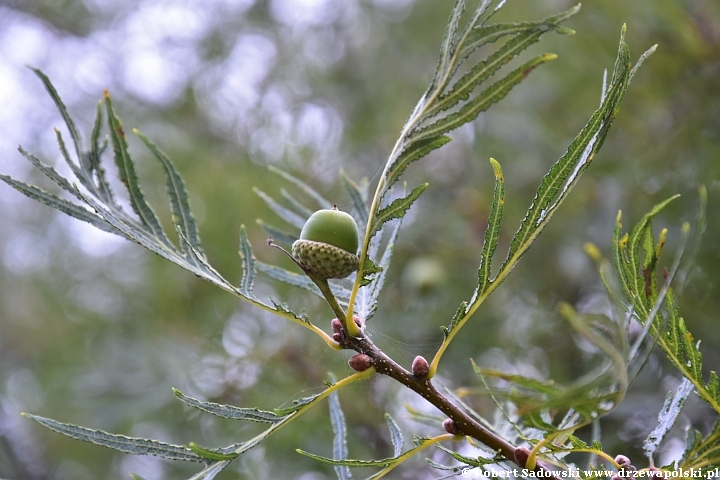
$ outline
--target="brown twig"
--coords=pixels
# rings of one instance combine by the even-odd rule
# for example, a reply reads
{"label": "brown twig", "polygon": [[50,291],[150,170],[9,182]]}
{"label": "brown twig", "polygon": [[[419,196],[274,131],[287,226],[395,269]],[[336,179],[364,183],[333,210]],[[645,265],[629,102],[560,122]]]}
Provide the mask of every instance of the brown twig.
{"label": "brown twig", "polygon": [[[438,391],[429,378],[420,378],[401,366],[382,351],[367,337],[362,335],[354,337],[343,335],[339,344],[345,348],[354,350],[371,358],[377,373],[382,374],[394,379],[414,391],[446,415],[453,421],[459,434],[467,435],[479,441],[491,449],[502,454],[505,458],[523,468],[526,467],[523,455],[518,455],[518,451],[525,447],[517,447],[503,439],[482,425],[462,409]],[[538,462],[535,467],[534,471],[552,472],[548,467]],[[556,476],[545,474],[548,478],[560,479]]]}

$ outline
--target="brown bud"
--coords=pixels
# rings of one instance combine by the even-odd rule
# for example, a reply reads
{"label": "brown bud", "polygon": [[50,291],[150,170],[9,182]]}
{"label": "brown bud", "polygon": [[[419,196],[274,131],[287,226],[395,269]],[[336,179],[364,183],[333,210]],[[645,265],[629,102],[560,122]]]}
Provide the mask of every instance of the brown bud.
{"label": "brown bud", "polygon": [[335,342],[341,343],[343,339],[343,335],[340,333],[333,333],[332,337]]}
{"label": "brown bud", "polygon": [[531,453],[530,449],[526,447],[517,447],[514,452],[515,461],[520,467],[525,467]]}
{"label": "brown bud", "polygon": [[356,354],[348,360],[348,363],[351,368],[356,371],[361,372],[366,370],[372,366],[373,362],[372,358],[365,354]]}
{"label": "brown bud", "polygon": [[331,326],[334,333],[339,333],[344,329],[340,320],[336,318],[334,318],[331,322]]}
{"label": "brown bud", "polygon": [[412,372],[415,377],[419,378],[423,378],[427,377],[430,369],[427,360],[420,356],[416,356],[412,364]]}
{"label": "brown bud", "polygon": [[363,327],[361,319],[358,316],[354,315],[353,314],[353,319],[356,325],[361,328]]}
{"label": "brown bud", "polygon": [[621,467],[626,467],[631,465],[631,462],[629,458],[623,455],[617,455],[615,458],[615,462]]}
{"label": "brown bud", "polygon": [[444,420],[442,425],[445,430],[449,433],[455,435],[456,435],[460,433],[455,422],[451,419],[449,418]]}

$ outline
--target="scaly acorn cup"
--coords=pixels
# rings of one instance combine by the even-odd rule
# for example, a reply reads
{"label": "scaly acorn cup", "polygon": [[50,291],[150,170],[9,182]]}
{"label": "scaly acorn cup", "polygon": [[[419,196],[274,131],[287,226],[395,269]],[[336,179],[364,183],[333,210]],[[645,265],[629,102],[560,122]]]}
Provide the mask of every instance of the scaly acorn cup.
{"label": "scaly acorn cup", "polygon": [[292,256],[307,270],[323,280],[345,278],[359,268],[359,259],[356,254],[358,249],[358,226],[354,219],[348,214],[338,210],[336,206],[330,210],[320,210],[311,215],[304,225],[299,239],[292,244]]}

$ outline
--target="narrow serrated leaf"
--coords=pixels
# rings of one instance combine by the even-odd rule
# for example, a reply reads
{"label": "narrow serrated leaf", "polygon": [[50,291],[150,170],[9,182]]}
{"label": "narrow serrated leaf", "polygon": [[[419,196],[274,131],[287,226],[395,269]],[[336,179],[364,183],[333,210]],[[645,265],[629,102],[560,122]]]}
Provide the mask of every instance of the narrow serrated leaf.
{"label": "narrow serrated leaf", "polygon": [[198,455],[207,460],[214,461],[218,461],[231,460],[237,457],[239,455],[236,453],[225,453],[218,451],[214,449],[208,449],[200,446],[193,442],[189,442],[189,448]]}
{"label": "narrow serrated leaf", "polygon": [[97,109],[95,121],[91,135],[89,150],[83,154],[87,157],[88,163],[88,172],[95,175],[95,181],[97,188],[95,191],[100,199],[101,199],[107,204],[109,208],[118,210],[120,208],[116,203],[112,189],[107,179],[105,170],[101,162],[101,157],[104,150],[107,145],[107,138],[100,145],[99,141],[103,120],[103,102],[99,101],[97,105]]}
{"label": "narrow serrated leaf", "polygon": [[230,460],[224,460],[212,464],[208,466],[203,470],[189,479],[187,480],[212,480],[226,467],[230,464]]}
{"label": "narrow serrated leaf", "polygon": [[391,464],[397,459],[394,458],[390,458],[378,460],[356,460],[352,459],[340,460],[336,460],[307,452],[301,449],[295,450],[299,453],[322,463],[338,466],[357,467],[386,467]]}
{"label": "narrow serrated leaf", "polygon": [[402,453],[402,449],[404,444],[404,439],[400,430],[397,424],[394,420],[390,414],[386,413],[385,416],[386,423],[390,432],[390,436],[391,442],[394,448],[393,456],[398,457]]}
{"label": "narrow serrated leaf", "polygon": [[25,413],[25,417],[31,419],[52,430],[72,438],[92,443],[130,454],[141,455],[152,455],[173,460],[179,460],[201,462],[204,459],[187,447],[174,445],[154,440],[137,438],[114,434],[70,424],[58,422],[53,420]]}
{"label": "narrow serrated leaf", "polygon": [[[366,281],[361,283],[361,285],[368,285],[368,288],[362,289],[358,292],[355,303],[355,310],[361,318],[367,321],[376,313],[380,293],[384,285],[385,280],[390,264],[394,248],[394,245],[398,235],[402,220],[397,220],[389,236],[382,255],[377,263],[373,262],[367,262],[363,271]],[[371,247],[368,251],[368,258],[376,258],[379,240],[382,236],[381,232],[371,243]],[[350,292],[348,290],[348,302]]]}
{"label": "narrow serrated leaf", "polygon": [[650,247],[651,255],[654,250],[654,246],[652,242],[652,233],[648,231],[651,227],[653,219],[659,214],[662,209],[680,195],[675,195],[654,206],[634,227],[629,235],[626,244],[625,254],[627,259],[627,263],[621,263],[625,268],[627,283],[633,294],[635,309],[644,317],[646,318],[652,308],[652,304],[645,294],[645,280],[641,273],[643,263],[640,258],[641,246],[644,240],[647,242],[647,235],[650,235]]}
{"label": "narrow serrated leaf", "polygon": [[75,125],[59,95],[48,77],[41,71],[35,68],[29,67],[40,79],[56,105],[70,133],[78,158],[81,156],[82,149],[81,146],[81,137]]}
{"label": "narrow serrated leaf", "polygon": [[289,246],[293,243],[299,238],[298,234],[291,233],[269,224],[261,219],[257,219],[256,222],[259,225],[269,234],[271,239]]}
{"label": "narrow serrated leaf", "polygon": [[0,174],[0,179],[28,197],[39,202],[62,212],[72,217],[86,222],[103,231],[120,235],[121,233],[106,222],[99,216],[81,206],[59,197],[53,194],[46,192],[39,188],[14,179],[4,174]]}
{"label": "narrow serrated leaf", "polygon": [[[168,157],[157,146],[138,130],[134,128],[134,133],[141,139],[152,153],[155,158],[160,162],[165,172],[166,184],[166,188],[170,201],[173,223],[178,227],[189,243],[199,253],[204,256],[196,223],[189,204],[189,196],[185,187],[185,182]],[[182,248],[188,253],[183,241],[181,243]]]}
{"label": "narrow serrated leaf", "polygon": [[462,48],[461,57],[465,58],[471,54],[474,50],[488,43],[492,43],[505,36],[531,31],[540,28],[545,28],[563,34],[573,34],[574,30],[562,27],[558,24],[573,16],[580,11],[580,5],[576,5],[567,11],[551,16],[539,21],[531,21],[512,23],[500,23],[489,25],[481,25],[474,28],[467,37]]}
{"label": "narrow serrated leaf", "polygon": [[504,185],[504,176],[500,165],[495,159],[491,158],[490,160],[495,176],[495,184],[493,200],[491,206],[491,212],[488,218],[488,225],[485,232],[480,267],[478,271],[478,285],[476,294],[478,297],[484,293],[490,282],[492,259],[499,240],[499,233],[503,215],[505,198]]}
{"label": "narrow serrated leaf", "polygon": [[564,391],[553,380],[540,380],[518,374],[513,374],[486,368],[482,368],[478,366],[473,362],[473,368],[476,374],[480,376],[485,376],[504,380],[513,384],[514,388],[521,387],[530,391],[545,395],[551,397],[560,395]]}
{"label": "narrow serrated leaf", "polygon": [[245,420],[262,423],[276,423],[285,418],[270,411],[266,411],[255,408],[242,408],[234,406],[201,401],[197,399],[187,396],[178,390],[173,388],[174,395],[184,403],[190,406],[212,414],[221,417],[234,420]]}
{"label": "narrow serrated leaf", "polygon": [[450,334],[464,318],[466,314],[468,305],[467,302],[463,301],[456,311],[450,323],[447,327],[440,327],[443,332],[445,340],[448,338]]}
{"label": "narrow serrated leaf", "polygon": [[[517,261],[522,254],[526,251],[533,239],[537,236],[571,188],[578,180],[582,171],[588,166],[596,147],[598,138],[601,132],[609,128],[609,122],[614,115],[620,100],[621,82],[612,86],[600,108],[593,113],[590,120],[573,141],[566,152],[553,166],[542,180],[531,205],[526,214],[518,231],[513,238],[507,260],[501,270]],[[619,81],[624,83],[627,79],[627,69]],[[559,192],[559,197],[552,203]],[[560,190],[564,184],[562,192]]]}
{"label": "narrow serrated leaf", "polygon": [[588,447],[587,443],[574,435],[567,435],[567,438],[574,449],[585,449]]}
{"label": "narrow serrated leaf", "polygon": [[349,178],[345,172],[341,170],[340,177],[345,189],[352,201],[354,216],[360,227],[366,224],[369,214],[368,207],[366,203],[367,191],[362,189],[359,185]]}
{"label": "narrow serrated leaf", "polygon": [[460,473],[464,470],[464,466],[456,466],[444,465],[436,462],[429,458],[425,458],[426,463],[431,467],[438,470],[451,471],[455,473]]}
{"label": "narrow serrated leaf", "polygon": [[[256,269],[274,279],[293,286],[303,288],[312,292],[324,299],[321,291],[309,278],[306,274],[299,274],[274,265],[267,264],[256,260]],[[349,298],[349,290],[341,285],[333,284],[329,284],[330,288],[333,293],[341,305],[347,305]]]}
{"label": "narrow serrated leaf", "polygon": [[83,194],[78,190],[84,201],[92,208],[108,223],[128,238],[140,244],[151,251],[187,269],[197,273],[194,267],[188,265],[184,258],[178,255],[174,248],[170,245],[166,245],[159,242],[157,238],[151,232],[139,225],[127,221],[127,218],[121,217],[110,211],[90,197]]}
{"label": "narrow serrated leaf", "polygon": [[413,203],[429,185],[427,182],[418,186],[410,192],[407,196],[397,199],[379,211],[372,220],[372,229],[369,231],[371,236],[378,232],[384,223],[392,219],[403,218]]}
{"label": "narrow serrated leaf", "polygon": [[39,170],[63,189],[82,201],[82,198],[77,193],[75,187],[66,178],[61,175],[51,166],[47,165],[35,156],[27,152],[20,146],[17,150]]}
{"label": "narrow serrated leaf", "polygon": [[421,128],[412,133],[411,140],[416,141],[427,138],[433,138],[453,130],[473,120],[483,111],[502,99],[535,68],[543,63],[553,60],[558,57],[553,54],[544,54],[536,57],[509,73],[502,79],[496,82],[466,103],[456,111],[436,121],[430,125]]}
{"label": "narrow serrated leaf", "polygon": [[668,432],[674,425],[678,417],[681,412],[685,402],[693,390],[693,385],[688,379],[684,377],[675,394],[669,393],[661,410],[658,415],[658,424],[648,436],[644,442],[643,448],[646,456],[652,459],[658,447]]}
{"label": "narrow serrated leaf", "polygon": [[318,399],[323,397],[324,392],[320,392],[320,393],[306,397],[302,397],[298,399],[293,400],[293,405],[289,407],[281,408],[277,408],[274,410],[277,415],[283,417],[295,412],[306,406],[311,404]]}
{"label": "narrow serrated leaf", "polygon": [[271,302],[276,310],[274,311],[280,312],[284,316],[293,320],[297,321],[297,323],[306,324],[310,324],[307,314],[303,311],[299,314],[291,310],[286,303],[282,302],[277,302],[271,298]]}
{"label": "narrow serrated leaf", "polygon": [[290,209],[285,207],[265,193],[257,188],[253,188],[253,190],[278,216],[291,225],[299,229],[302,229],[305,223],[306,219],[302,217]]}
{"label": "narrow serrated leaf", "polygon": [[451,108],[460,102],[468,99],[472,91],[524,50],[539,40],[548,28],[537,27],[533,30],[525,31],[517,34],[494,52],[485,60],[474,65],[472,69],[455,82],[450,90],[442,95],[428,110],[427,115],[432,116],[440,112]]}
{"label": "narrow serrated leaf", "polygon": [[[329,396],[330,419],[334,435],[333,446],[333,458],[336,460],[343,460],[347,459],[348,452],[346,435],[347,431],[345,417],[340,404],[337,392],[332,392]],[[352,476],[348,467],[337,465],[334,468],[339,480],[351,480]]]}
{"label": "narrow serrated leaf", "polygon": [[63,140],[61,132],[57,129],[55,129],[56,137],[59,149],[64,160],[80,183],[84,187],[91,192],[95,192],[95,187],[88,173],[79,166],[72,160]]}
{"label": "narrow serrated leaf", "polygon": [[253,253],[252,248],[247,237],[245,226],[241,224],[240,231],[239,253],[242,261],[242,275],[239,287],[240,292],[245,296],[251,299],[256,299],[256,298],[252,291],[254,281],[256,274],[256,260]]}
{"label": "narrow serrated leaf", "polygon": [[426,138],[421,140],[413,141],[402,151],[389,167],[385,175],[386,179],[384,190],[386,191],[397,181],[409,164],[427,155],[432,151],[441,147],[452,140],[450,137],[442,135],[439,136]]}
{"label": "narrow serrated leaf", "polygon": [[165,234],[154,212],[146,202],[139,185],[134,165],[128,151],[124,131],[119,119],[115,116],[110,95],[105,91],[105,105],[108,116],[108,124],[110,129],[116,164],[120,179],[127,189],[131,206],[142,222],[148,228],[148,232],[160,243],[172,249],[172,245]]}
{"label": "narrow serrated leaf", "polygon": [[306,219],[312,215],[314,211],[306,207],[301,201],[296,198],[289,192],[285,188],[281,188],[280,193],[282,197],[285,201],[289,208],[291,209],[301,217]]}
{"label": "narrow serrated leaf", "polygon": [[274,166],[268,166],[269,171],[278,175],[296,185],[301,191],[315,200],[321,209],[331,209],[334,204],[326,199],[311,187],[309,185],[290,174]]}
{"label": "narrow serrated leaf", "polygon": [[444,447],[441,445],[436,446],[441,450],[448,454],[458,461],[466,465],[469,465],[473,467],[478,467],[484,465],[496,463],[498,460],[493,458],[485,459],[479,456],[474,458],[468,457],[459,453]]}
{"label": "narrow serrated leaf", "polygon": [[456,0],[449,19],[445,29],[441,45],[439,59],[433,83],[433,85],[443,84],[442,80],[447,74],[451,67],[453,54],[455,49],[455,40],[458,27],[459,21],[465,9],[466,0]]}

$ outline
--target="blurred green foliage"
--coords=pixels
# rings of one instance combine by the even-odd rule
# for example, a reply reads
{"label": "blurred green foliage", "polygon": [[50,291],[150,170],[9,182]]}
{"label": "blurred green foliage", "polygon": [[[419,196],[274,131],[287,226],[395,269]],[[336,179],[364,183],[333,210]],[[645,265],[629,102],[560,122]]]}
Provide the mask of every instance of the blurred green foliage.
{"label": "blurred green foliage", "polygon": [[[489,156],[502,162],[506,181],[505,244],[515,231],[542,175],[561,154],[599,102],[602,68],[611,67],[622,23],[635,56],[657,42],[660,47],[635,78],[608,140],[581,183],[497,294],[446,354],[440,373],[450,387],[476,383],[469,360],[563,381],[580,376],[588,366],[567,360],[569,351],[582,351],[555,310],[559,300],[590,310],[607,308],[595,265],[583,254],[582,243],[592,241],[608,256],[613,223],[619,208],[629,224],[662,199],[681,192],[655,223],[668,229],[669,253],[680,237],[680,224],[696,215],[698,184],[709,187],[708,228],[681,302],[683,317],[702,344],[707,367],[720,364],[718,272],[720,129],[720,5],[709,0],[626,2],[588,2],[569,23],[576,36],[547,35],[532,51],[560,54],[470,126],[452,133],[455,141],[408,170],[409,177],[431,183],[404,223],[381,308],[369,327],[375,342],[408,367],[415,354],[432,355],[458,303],[472,293],[493,184]],[[25,50],[3,41],[0,66],[12,80],[0,100],[14,116],[0,141],[2,172],[38,180],[12,148],[19,142],[48,162],[58,161],[51,127],[62,124],[25,62],[48,72],[86,133],[104,85],[110,88],[126,128],[138,127],[170,156],[185,178],[207,255],[228,279],[238,278],[237,231],[244,222],[259,258],[291,267],[276,251],[264,247],[265,234],[254,219],[276,220],[251,187],[276,195],[287,184],[265,170],[270,163],[295,172],[341,206],[350,204],[337,180],[340,169],[357,179],[377,176],[401,126],[430,79],[450,2],[325,1],[213,2],[33,0],[0,5],[0,37],[27,39]],[[19,417],[20,410],[114,432],[209,446],[224,445],[248,436],[252,429],[192,412],[173,397],[171,386],[199,398],[245,406],[274,407],[289,398],[316,392],[329,372],[347,373],[346,358],[297,327],[267,316],[133,244],[99,233],[0,186],[0,477],[32,479],[125,478],[133,470],[148,478],[182,478],[190,469],[158,460],[125,456],[55,435]],[[326,412],[318,408],[236,463],[237,478],[335,478],[332,470],[293,453],[295,448],[328,453],[330,428]],[[652,356],[621,408],[603,422],[606,451],[636,457],[673,380],[660,354]],[[389,451],[382,411],[401,419],[405,394],[381,379],[339,394],[352,432],[349,442],[354,457],[385,456]],[[161,169],[137,141],[130,140],[145,193],[169,226]],[[572,6],[567,1],[512,0],[498,16],[505,20],[539,18]],[[442,284],[428,289],[403,280],[404,269],[429,255],[444,265]],[[258,288],[290,303],[332,314],[309,294],[270,282]],[[685,424],[707,422],[703,405],[686,410]],[[407,478],[423,478],[421,458]],[[424,428],[404,422],[405,434]]]}

